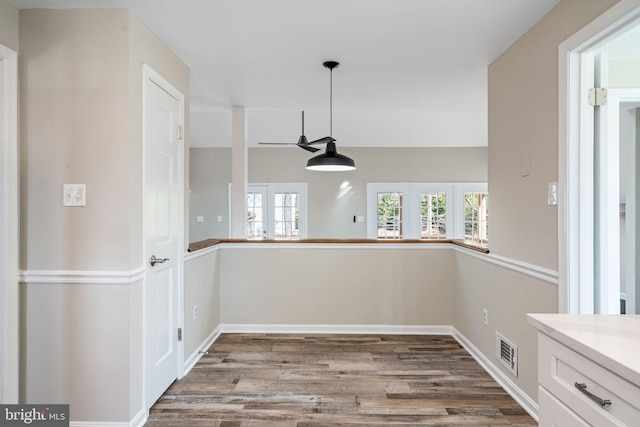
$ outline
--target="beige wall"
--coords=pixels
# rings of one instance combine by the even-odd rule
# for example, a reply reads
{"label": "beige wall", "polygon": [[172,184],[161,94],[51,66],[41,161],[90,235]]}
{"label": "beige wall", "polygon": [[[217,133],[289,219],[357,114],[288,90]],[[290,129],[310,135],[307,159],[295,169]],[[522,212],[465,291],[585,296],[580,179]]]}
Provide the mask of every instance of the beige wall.
{"label": "beige wall", "polygon": [[[526,313],[536,313],[557,312],[557,285],[486,261],[461,252],[456,252],[454,256],[452,281],[454,289],[454,326],[509,378],[532,399],[537,401],[537,339],[536,330],[528,325],[526,319]],[[518,378],[514,377],[509,371],[502,366],[495,356],[495,331],[499,332],[518,347]],[[488,326],[482,324],[482,311],[485,307],[488,312]]]}
{"label": "beige wall", "polygon": [[[220,262],[220,253],[217,249],[202,256],[192,257],[185,261],[184,272],[184,354],[185,361],[198,350],[200,346],[220,324],[220,280],[219,276]],[[193,318],[193,307],[198,306],[198,319]]]}
{"label": "beige wall", "polygon": [[0,0],[0,44],[2,44],[17,52],[19,49],[19,11],[7,0]]}
{"label": "beige wall", "polygon": [[[47,280],[55,282],[58,274],[66,276],[78,273],[109,278],[132,277],[131,272],[143,267],[142,162],[142,64],[146,62],[187,96],[189,91],[189,68],[143,25],[136,16],[124,9],[34,10],[20,11],[20,36],[23,41],[20,54],[21,148],[22,268],[28,271],[46,270]],[[27,283],[22,286],[23,337],[22,400],[27,401],[70,403],[73,422],[128,422],[143,411],[143,284],[137,279],[124,285],[114,278],[114,284],[100,285],[86,281],[72,285],[61,283]],[[87,207],[62,207],[62,183],[85,183],[87,187]]]}
{"label": "beige wall", "polygon": [[[558,216],[557,207],[547,205],[547,185],[558,180],[558,45],[618,1],[615,0],[563,0],[528,32],[489,66],[489,124],[488,172],[491,213],[491,238],[490,247],[492,252],[551,269],[558,269]],[[530,175],[521,177],[521,160],[530,158]]]}
{"label": "beige wall", "polygon": [[[21,267],[30,270],[124,270],[132,267],[129,261],[129,234],[132,226],[128,214],[130,185],[128,168],[125,160],[129,155],[128,111],[129,87],[128,60],[128,11],[111,9],[107,10],[23,10],[20,14],[21,50],[20,54],[21,140],[22,248]],[[87,207],[62,207],[62,187],[64,183],[86,184]]]}
{"label": "beige wall", "polygon": [[126,314],[129,310],[129,285],[73,284],[30,284],[22,286],[21,326],[22,330],[21,357],[24,367],[21,377],[21,402],[30,403],[40,402],[70,404],[72,420],[111,421],[129,421],[129,346],[128,337],[129,319]]}
{"label": "beige wall", "polygon": [[[190,160],[189,179],[190,185],[188,193],[189,205],[189,241],[194,242],[214,237],[223,238],[229,238],[229,184],[231,180],[231,148],[190,148]],[[196,216],[203,216],[204,222],[196,223]],[[217,215],[222,215],[223,222],[217,222]]]}
{"label": "beige wall", "polygon": [[[487,148],[340,148],[339,152],[354,158],[357,168],[354,172],[326,173],[305,170],[306,162],[312,155],[306,151],[295,148],[270,148],[249,148],[248,175],[249,183],[308,182],[308,238],[366,238],[366,223],[353,223],[353,215],[366,215],[366,183],[371,182],[487,182]],[[190,202],[193,210],[190,219],[192,231],[190,239],[195,241],[213,237],[228,237],[228,183],[231,179],[230,164],[231,149],[199,148],[192,149],[191,182]],[[339,199],[341,186],[346,179],[353,188]],[[205,216],[205,223],[197,224],[194,219],[198,215]],[[215,216],[223,214],[223,224],[215,223]]]}
{"label": "beige wall", "polygon": [[348,245],[343,247],[327,246],[322,247],[300,246],[293,248],[280,248],[276,245],[265,249],[249,249],[239,244],[237,248],[225,246],[220,255],[220,320],[222,324],[342,325],[449,325],[453,323],[452,252],[446,247],[433,249],[404,247],[393,248],[376,246],[356,249]]}
{"label": "beige wall", "polygon": [[[489,127],[488,170],[491,217],[490,253],[553,270],[558,269],[558,207],[547,206],[547,184],[558,179],[558,45],[615,4],[617,0],[563,0],[528,32],[489,66]],[[535,401],[537,395],[537,376],[535,331],[526,322],[526,312],[557,312],[558,285],[517,273],[458,253],[454,262],[455,306],[454,326],[489,358],[494,361],[495,331],[499,331],[519,347],[520,377],[511,379]],[[485,327],[481,322],[482,310],[485,306],[489,311],[489,325]],[[522,177],[522,160],[530,160],[530,174]]]}

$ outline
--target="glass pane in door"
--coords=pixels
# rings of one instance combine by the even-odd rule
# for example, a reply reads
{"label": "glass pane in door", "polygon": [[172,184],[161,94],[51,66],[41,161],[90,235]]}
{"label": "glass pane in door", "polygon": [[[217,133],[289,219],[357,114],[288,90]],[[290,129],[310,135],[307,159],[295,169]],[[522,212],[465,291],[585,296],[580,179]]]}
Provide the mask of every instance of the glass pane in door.
{"label": "glass pane in door", "polygon": [[263,192],[247,192],[247,239],[263,239],[266,235],[266,231],[264,228],[264,206],[265,198]]}
{"label": "glass pane in door", "polygon": [[281,192],[274,194],[274,219],[273,223],[274,229],[274,238],[290,240],[299,238],[299,194],[294,192]]}

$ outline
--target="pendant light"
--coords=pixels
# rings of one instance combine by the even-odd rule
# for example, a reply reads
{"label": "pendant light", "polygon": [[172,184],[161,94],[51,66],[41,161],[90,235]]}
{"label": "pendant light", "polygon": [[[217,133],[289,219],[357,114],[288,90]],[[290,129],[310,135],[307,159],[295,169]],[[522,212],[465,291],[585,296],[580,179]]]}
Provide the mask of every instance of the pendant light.
{"label": "pendant light", "polygon": [[347,171],[356,169],[354,160],[337,152],[335,141],[332,137],[332,77],[333,69],[338,67],[340,63],[333,61],[326,61],[322,65],[330,70],[330,140],[326,145],[326,151],[322,154],[309,159],[307,163],[306,169],[318,171]]}

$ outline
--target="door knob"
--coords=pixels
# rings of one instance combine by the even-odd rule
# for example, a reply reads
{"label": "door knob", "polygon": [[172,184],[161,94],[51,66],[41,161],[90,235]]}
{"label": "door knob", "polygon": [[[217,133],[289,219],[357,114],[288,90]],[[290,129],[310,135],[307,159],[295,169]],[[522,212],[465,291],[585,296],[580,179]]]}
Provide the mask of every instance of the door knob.
{"label": "door knob", "polygon": [[155,266],[156,263],[163,263],[169,260],[169,258],[156,258],[155,255],[152,255],[150,259],[150,264],[152,267]]}

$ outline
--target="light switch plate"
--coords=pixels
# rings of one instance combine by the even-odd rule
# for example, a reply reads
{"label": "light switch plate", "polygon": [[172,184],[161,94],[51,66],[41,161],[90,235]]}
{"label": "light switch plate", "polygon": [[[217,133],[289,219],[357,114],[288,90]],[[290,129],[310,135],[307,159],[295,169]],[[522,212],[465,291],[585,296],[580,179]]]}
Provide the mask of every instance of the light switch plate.
{"label": "light switch plate", "polygon": [[202,216],[196,216],[196,222],[199,223],[203,223],[204,221],[204,217]]}
{"label": "light switch plate", "polygon": [[63,184],[63,206],[86,206],[86,184]]}
{"label": "light switch plate", "polygon": [[553,182],[548,184],[548,205],[551,206],[556,206],[558,203],[557,196],[558,198],[558,186],[557,182]]}

